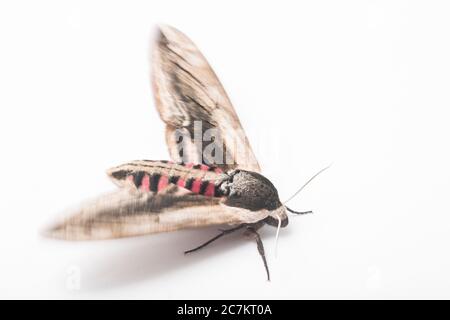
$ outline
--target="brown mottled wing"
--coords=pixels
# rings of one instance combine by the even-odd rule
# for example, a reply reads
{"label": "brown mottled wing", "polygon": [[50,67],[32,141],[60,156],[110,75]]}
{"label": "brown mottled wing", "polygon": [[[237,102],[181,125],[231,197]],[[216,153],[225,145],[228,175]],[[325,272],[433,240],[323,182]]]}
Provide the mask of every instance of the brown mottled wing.
{"label": "brown mottled wing", "polygon": [[268,216],[268,211],[250,211],[245,209],[227,206],[223,203],[226,199],[201,196],[186,192],[181,194],[179,188],[168,188],[166,192],[155,194],[146,193],[123,188],[113,193],[105,195],[86,205],[74,213],[45,231],[45,235],[56,238],[70,240],[89,240],[119,238],[173,231],[181,229],[201,227],[216,225],[233,225],[256,222]]}
{"label": "brown mottled wing", "polygon": [[[181,32],[169,26],[161,26],[158,32],[157,40],[153,50],[152,60],[152,79],[157,108],[162,119],[166,124],[166,138],[171,158],[176,161],[211,164],[221,167],[224,171],[237,168],[258,172],[260,168],[236,113],[219,80],[206,60],[191,40]],[[214,145],[209,141],[203,141],[202,136],[206,133],[206,140],[214,136]]]}

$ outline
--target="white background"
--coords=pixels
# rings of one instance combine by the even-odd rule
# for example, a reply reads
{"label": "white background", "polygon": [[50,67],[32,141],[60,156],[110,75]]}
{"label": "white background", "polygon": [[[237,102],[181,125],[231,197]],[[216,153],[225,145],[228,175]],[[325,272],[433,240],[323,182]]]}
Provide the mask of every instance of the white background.
{"label": "white background", "polygon": [[[0,2],[0,137],[1,141],[0,260],[0,298],[379,298],[450,298],[449,251],[450,236],[449,163],[450,8],[447,1],[118,1],[4,1]],[[334,165],[289,204],[297,210],[315,210],[314,215],[291,218],[288,228],[281,230],[278,253],[274,258],[274,228],[266,227],[263,234],[273,281],[265,281],[265,272],[254,243],[233,235],[189,257],[181,254],[217,233],[214,229],[188,231],[122,240],[76,243],[42,239],[38,231],[61,212],[87,198],[115,188],[104,173],[107,168],[134,159],[167,159],[162,124],[155,109],[149,82],[149,50],[155,23],[169,23],[183,31],[199,46],[219,76],[231,98],[257,154],[265,175],[275,183],[283,200],[287,198],[314,173],[330,163]]]}

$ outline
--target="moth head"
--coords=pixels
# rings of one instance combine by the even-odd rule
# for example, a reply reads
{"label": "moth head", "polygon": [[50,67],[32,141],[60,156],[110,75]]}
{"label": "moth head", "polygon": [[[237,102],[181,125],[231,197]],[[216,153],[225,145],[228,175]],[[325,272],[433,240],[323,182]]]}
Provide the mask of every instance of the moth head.
{"label": "moth head", "polygon": [[279,223],[281,228],[285,227],[287,226],[289,221],[285,206],[281,206],[277,209],[272,211],[271,212],[264,220],[264,222],[271,226],[278,227]]}
{"label": "moth head", "polygon": [[258,173],[252,171],[240,170],[235,170],[228,172],[227,178],[221,183],[220,188],[227,197],[226,204],[232,206],[248,209],[253,211],[264,210],[268,210],[270,213],[264,221],[270,225],[277,227],[281,220],[281,227],[287,226],[288,222],[288,217],[285,208],[281,202],[276,188],[269,179]]}

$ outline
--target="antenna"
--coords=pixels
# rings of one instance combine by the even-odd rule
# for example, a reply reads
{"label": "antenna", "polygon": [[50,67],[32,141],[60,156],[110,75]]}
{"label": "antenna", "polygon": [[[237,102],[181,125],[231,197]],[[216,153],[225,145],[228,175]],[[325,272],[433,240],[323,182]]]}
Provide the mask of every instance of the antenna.
{"label": "antenna", "polygon": [[[310,178],[304,185],[300,187],[300,189],[295,192],[288,200],[284,201],[283,205],[285,204],[291,200],[297,195],[313,180],[320,174],[326,170],[331,167],[331,164],[326,167],[322,169]],[[290,209],[289,209],[288,210],[292,212],[294,211]],[[298,212],[293,212],[296,213]]]}

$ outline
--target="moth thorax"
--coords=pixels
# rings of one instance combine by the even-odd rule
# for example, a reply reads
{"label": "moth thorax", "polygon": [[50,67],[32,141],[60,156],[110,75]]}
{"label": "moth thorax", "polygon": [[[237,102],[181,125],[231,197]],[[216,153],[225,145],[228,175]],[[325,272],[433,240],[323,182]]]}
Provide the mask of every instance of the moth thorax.
{"label": "moth thorax", "polygon": [[275,210],[282,205],[279,199],[277,190],[269,180],[260,174],[255,172],[240,170],[235,170],[230,173],[227,179],[222,182],[221,189],[228,198],[227,200],[227,204],[233,206],[245,208],[253,211],[264,209],[271,211]]}

